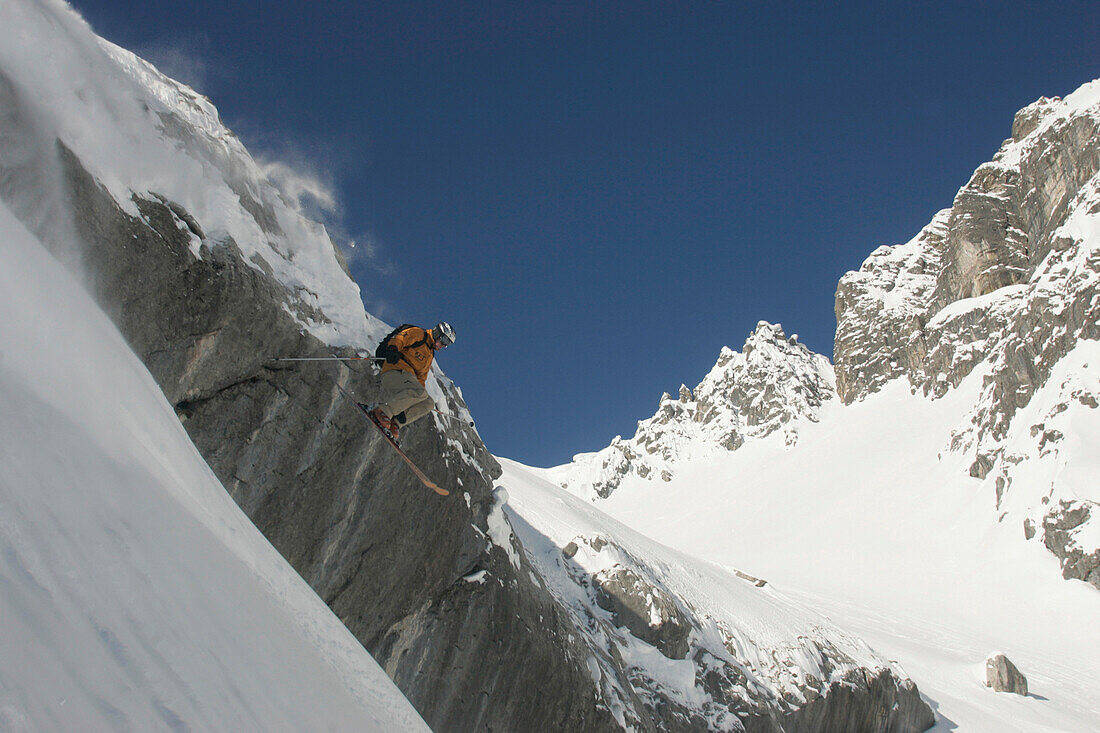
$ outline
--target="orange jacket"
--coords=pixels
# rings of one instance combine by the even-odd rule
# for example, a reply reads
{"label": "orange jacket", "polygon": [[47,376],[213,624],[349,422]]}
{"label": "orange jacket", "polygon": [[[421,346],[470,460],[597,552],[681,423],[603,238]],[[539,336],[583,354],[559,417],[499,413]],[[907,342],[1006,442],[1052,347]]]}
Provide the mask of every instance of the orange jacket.
{"label": "orange jacket", "polygon": [[417,327],[411,327],[400,332],[391,338],[390,342],[397,350],[402,358],[396,363],[385,362],[381,369],[382,373],[395,370],[404,370],[414,375],[422,385],[425,385],[434,356],[434,339],[430,331]]}

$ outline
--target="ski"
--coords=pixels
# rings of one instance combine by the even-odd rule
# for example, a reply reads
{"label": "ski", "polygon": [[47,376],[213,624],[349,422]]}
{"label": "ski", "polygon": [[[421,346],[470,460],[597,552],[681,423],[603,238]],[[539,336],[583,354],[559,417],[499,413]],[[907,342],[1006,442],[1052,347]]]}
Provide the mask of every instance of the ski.
{"label": "ski", "polygon": [[394,439],[390,433],[382,428],[371,416],[369,407],[362,403],[356,402],[357,406],[360,410],[367,418],[370,423],[376,427],[386,440],[398,453],[404,460],[410,468],[426,487],[430,488],[440,495],[444,496],[449,495],[449,491],[439,486],[430,480],[423,472],[411,459]]}
{"label": "ski", "polygon": [[370,424],[374,426],[384,438],[402,458],[414,473],[426,487],[431,489],[441,496],[447,496],[450,492],[431,481],[406,453],[387,431],[386,431],[371,417],[369,408],[358,401],[338,384],[336,384],[337,388],[354,403]]}

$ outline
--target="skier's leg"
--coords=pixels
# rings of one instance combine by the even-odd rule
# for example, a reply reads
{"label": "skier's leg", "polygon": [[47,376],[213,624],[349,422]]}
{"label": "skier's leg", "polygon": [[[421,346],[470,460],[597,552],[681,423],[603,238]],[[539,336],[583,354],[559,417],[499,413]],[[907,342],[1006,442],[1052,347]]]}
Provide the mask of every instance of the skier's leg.
{"label": "skier's leg", "polygon": [[435,408],[435,401],[425,392],[423,399],[406,407],[404,411],[394,416],[399,425],[406,425],[419,419]]}
{"label": "skier's leg", "polygon": [[[412,374],[401,370],[393,370],[383,374],[381,382],[383,401],[379,406],[383,413],[392,418],[397,417],[399,424],[406,424],[424,415],[434,407],[434,402],[425,389]],[[404,413],[404,421],[399,417]]]}

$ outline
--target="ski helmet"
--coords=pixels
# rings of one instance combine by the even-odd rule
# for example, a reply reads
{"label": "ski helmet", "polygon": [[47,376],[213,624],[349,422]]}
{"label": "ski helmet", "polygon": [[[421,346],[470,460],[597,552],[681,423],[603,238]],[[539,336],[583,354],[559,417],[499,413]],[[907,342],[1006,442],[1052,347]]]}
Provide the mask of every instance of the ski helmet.
{"label": "ski helmet", "polygon": [[439,322],[433,329],[433,338],[438,341],[444,346],[452,345],[455,341],[455,332],[452,326],[447,322]]}

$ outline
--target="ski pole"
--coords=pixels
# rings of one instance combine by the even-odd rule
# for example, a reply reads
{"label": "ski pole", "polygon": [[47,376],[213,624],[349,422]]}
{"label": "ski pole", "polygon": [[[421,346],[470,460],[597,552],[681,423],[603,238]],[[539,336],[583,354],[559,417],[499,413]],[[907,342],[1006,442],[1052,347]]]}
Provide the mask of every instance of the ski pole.
{"label": "ski pole", "polygon": [[[348,357],[331,356],[327,357],[276,357],[271,361],[333,361],[364,360],[376,362],[383,362],[387,359],[376,357]],[[474,427],[474,422],[462,420],[455,416],[443,412],[437,408],[433,408],[433,411],[446,418],[466,425],[470,427]],[[345,391],[337,385],[339,389],[347,395]]]}
{"label": "ski pole", "polygon": [[345,357],[331,356],[329,357],[277,357],[272,359],[272,361],[335,361],[358,360],[363,360],[380,362],[386,359],[375,357]]}
{"label": "ski pole", "polygon": [[466,421],[459,418],[450,414],[443,412],[437,408],[433,408],[432,411],[446,418],[466,425],[471,427],[475,426],[473,421]]}

